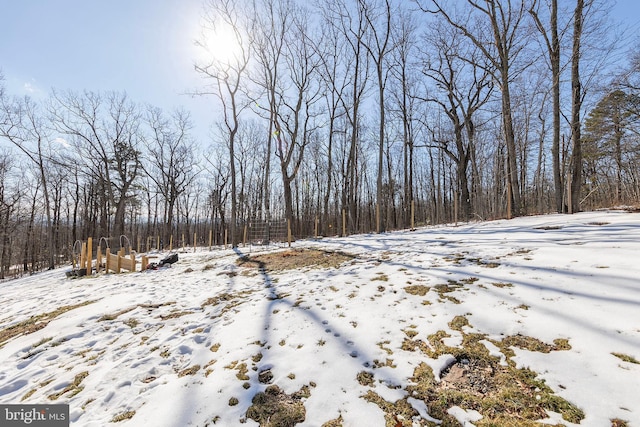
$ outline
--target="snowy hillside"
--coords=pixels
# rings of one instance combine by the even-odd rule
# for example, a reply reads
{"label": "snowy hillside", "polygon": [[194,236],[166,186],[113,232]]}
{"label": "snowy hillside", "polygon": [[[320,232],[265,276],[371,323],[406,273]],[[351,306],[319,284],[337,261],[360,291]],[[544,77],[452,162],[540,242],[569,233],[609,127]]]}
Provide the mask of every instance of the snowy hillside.
{"label": "snowy hillside", "polygon": [[640,426],[640,213],[600,212],[571,215],[553,215],[384,234],[296,242],[292,248],[274,251],[222,250],[180,254],[180,260],[170,269],[68,280],[63,269],[0,284],[0,403],[69,403],[72,426],[235,426],[240,425],[357,426],[402,426],[467,425],[532,425],[536,419],[551,424],[591,426]]}

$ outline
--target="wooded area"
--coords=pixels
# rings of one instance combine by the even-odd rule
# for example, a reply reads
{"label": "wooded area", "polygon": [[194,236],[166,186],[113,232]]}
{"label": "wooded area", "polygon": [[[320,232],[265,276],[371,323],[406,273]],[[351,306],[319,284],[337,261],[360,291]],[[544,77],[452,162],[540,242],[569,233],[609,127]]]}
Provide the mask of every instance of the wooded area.
{"label": "wooded area", "polygon": [[607,0],[411,0],[319,0],[314,3],[292,0],[206,0],[204,31],[229,31],[238,43],[232,56],[223,58],[205,37],[199,42],[208,59],[198,59],[194,70],[203,77],[200,95],[212,99],[212,140],[196,140],[188,110],[166,111],[130,100],[125,93],[54,90],[44,102],[13,96],[0,84],[0,279],[69,263],[75,241],[91,238],[117,249],[123,235],[133,242],[154,239],[156,247],[180,236],[201,236],[201,241],[186,244],[208,246],[210,234],[215,244],[242,242],[247,224],[289,221],[294,237],[376,232],[457,221],[484,220],[550,212],[568,213],[640,202],[640,49],[609,20]]}

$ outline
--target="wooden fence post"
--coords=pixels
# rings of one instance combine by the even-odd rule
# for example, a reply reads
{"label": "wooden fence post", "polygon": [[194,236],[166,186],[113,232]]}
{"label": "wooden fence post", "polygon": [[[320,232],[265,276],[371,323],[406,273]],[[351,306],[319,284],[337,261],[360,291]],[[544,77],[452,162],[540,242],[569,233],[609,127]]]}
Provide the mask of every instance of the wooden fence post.
{"label": "wooden fence post", "polygon": [[314,231],[314,235],[316,240],[318,237],[318,224],[319,220],[317,215],[315,218]]}
{"label": "wooden fence post", "polygon": [[244,225],[243,238],[243,247],[246,247],[247,242],[248,228],[247,224]]}
{"label": "wooden fence post", "polygon": [[92,273],[92,254],[93,250],[92,245],[92,237],[88,237],[87,244],[87,252],[86,256],[87,262],[87,275],[91,275]]}
{"label": "wooden fence post", "polygon": [[415,230],[415,202],[413,199],[411,202],[411,229],[412,231]]}
{"label": "wooden fence post", "polygon": [[111,267],[110,262],[110,249],[107,245],[106,251],[106,255],[105,270],[108,275]]}
{"label": "wooden fence post", "polygon": [[96,261],[96,273],[99,273],[101,269],[102,259],[102,254],[100,244],[97,248]]}
{"label": "wooden fence post", "polygon": [[86,246],[86,242],[83,242],[81,247],[80,266],[80,270],[85,269],[86,272],[86,251],[87,247]]}

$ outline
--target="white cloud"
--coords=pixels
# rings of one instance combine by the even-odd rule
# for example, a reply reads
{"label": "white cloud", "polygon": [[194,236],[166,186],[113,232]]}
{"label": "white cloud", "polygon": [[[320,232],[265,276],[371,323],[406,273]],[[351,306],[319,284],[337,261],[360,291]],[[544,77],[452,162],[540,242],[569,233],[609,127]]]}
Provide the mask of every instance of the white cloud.
{"label": "white cloud", "polygon": [[36,80],[32,78],[30,81],[27,81],[23,83],[22,88],[26,93],[30,95],[35,95],[40,94],[43,92],[42,91],[38,85]]}
{"label": "white cloud", "polygon": [[71,146],[68,141],[63,138],[59,137],[58,137],[54,139],[53,142],[59,144],[64,148],[70,148]]}

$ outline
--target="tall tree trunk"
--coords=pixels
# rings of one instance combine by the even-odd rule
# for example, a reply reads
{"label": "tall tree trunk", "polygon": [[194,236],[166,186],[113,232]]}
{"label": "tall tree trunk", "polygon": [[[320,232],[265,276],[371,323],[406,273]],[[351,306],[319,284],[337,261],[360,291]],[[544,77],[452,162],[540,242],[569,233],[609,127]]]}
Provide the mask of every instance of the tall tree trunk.
{"label": "tall tree trunk", "polygon": [[523,212],[521,198],[517,161],[518,156],[515,141],[515,135],[513,125],[513,119],[509,86],[509,71],[504,68],[501,72],[502,82],[502,111],[503,129],[507,152],[507,181],[510,197],[508,201],[508,216],[520,216]]}
{"label": "tall tree trunk", "polygon": [[564,211],[563,200],[564,184],[560,164],[560,130],[561,122],[560,99],[560,46],[558,32],[558,0],[552,0],[551,11],[551,43],[550,58],[552,74],[553,88],[553,128],[552,153],[553,174],[555,202],[557,212],[560,213]]}
{"label": "tall tree trunk", "polygon": [[580,111],[582,103],[582,93],[580,77],[580,60],[581,38],[583,27],[583,20],[584,0],[576,0],[576,6],[574,14],[574,27],[571,68],[572,100],[572,108],[571,123],[573,148],[571,162],[572,167],[571,176],[571,186],[570,190],[571,202],[570,213],[575,213],[580,211],[580,203],[582,180],[582,159],[581,128]]}

